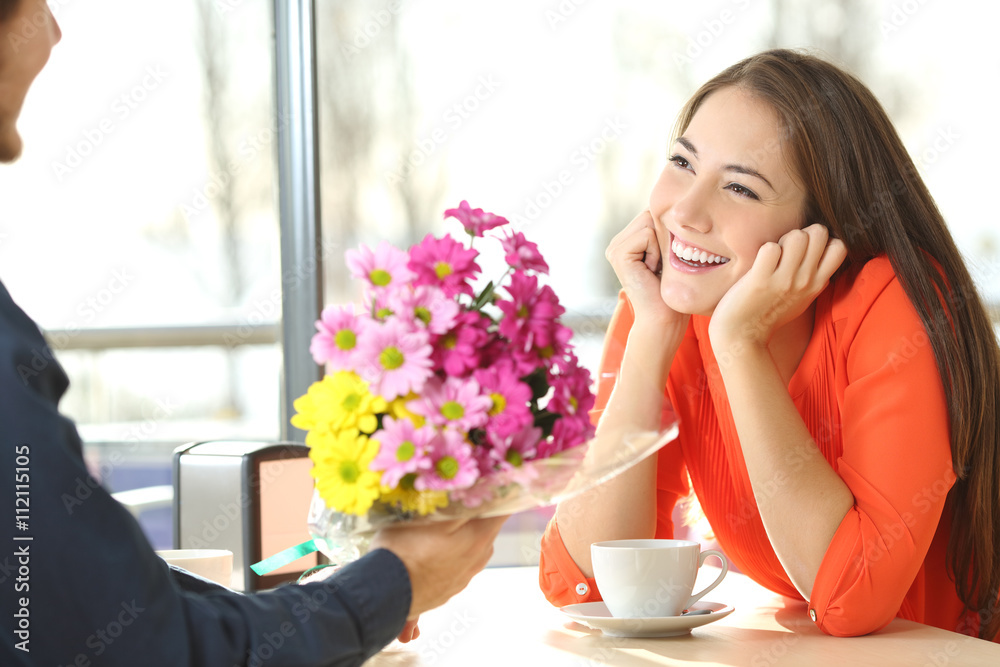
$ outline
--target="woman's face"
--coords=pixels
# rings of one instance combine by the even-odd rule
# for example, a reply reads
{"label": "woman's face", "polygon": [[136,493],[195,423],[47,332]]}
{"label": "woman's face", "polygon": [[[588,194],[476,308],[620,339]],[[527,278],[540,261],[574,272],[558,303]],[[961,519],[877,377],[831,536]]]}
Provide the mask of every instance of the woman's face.
{"label": "woman's face", "polygon": [[710,315],[727,290],[750,269],[762,244],[776,241],[787,232],[804,226],[805,192],[785,159],[781,124],[772,110],[740,89],[731,86],[712,93],[702,103],[687,128],[672,147],[669,160],[652,191],[649,202],[661,250],[662,264],[661,296],[668,305],[680,313]]}
{"label": "woman's face", "polygon": [[0,25],[0,113],[0,163],[15,160],[20,155],[22,143],[16,127],[16,123],[29,87],[48,59],[51,49],[61,38],[61,32],[45,0],[21,0],[16,11]]}

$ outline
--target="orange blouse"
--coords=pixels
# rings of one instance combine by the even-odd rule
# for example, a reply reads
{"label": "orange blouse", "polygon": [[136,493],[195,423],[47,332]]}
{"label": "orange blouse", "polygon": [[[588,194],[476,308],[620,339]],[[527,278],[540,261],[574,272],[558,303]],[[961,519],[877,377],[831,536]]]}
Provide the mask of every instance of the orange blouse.
{"label": "orange blouse", "polygon": [[[978,633],[978,617],[966,614],[944,566],[951,521],[944,502],[954,482],[944,390],[926,332],[886,258],[878,257],[852,273],[840,276],[817,298],[813,335],[787,389],[821,453],[853,492],[855,503],[837,529],[819,570],[809,602],[810,615],[822,631],[839,637],[871,633],[898,617],[972,635]],[[672,513],[677,500],[689,494],[689,480],[721,548],[741,571],[775,593],[802,599],[778,560],[765,533],[751,487],[718,364],[708,340],[708,318],[694,315],[671,368],[665,397],[679,417],[679,436],[658,452],[656,538],[673,537]],[[543,535],[539,583],[548,600],[558,606],[601,599],[593,578],[585,578],[564,547],[554,518]],[[614,386],[634,313],[622,292],[605,342],[593,420],[596,424]]]}

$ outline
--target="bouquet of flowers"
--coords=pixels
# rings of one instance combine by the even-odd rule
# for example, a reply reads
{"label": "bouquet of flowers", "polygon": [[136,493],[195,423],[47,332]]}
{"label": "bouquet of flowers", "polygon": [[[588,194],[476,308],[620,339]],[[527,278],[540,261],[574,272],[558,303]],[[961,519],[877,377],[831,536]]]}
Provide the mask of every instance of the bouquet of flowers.
{"label": "bouquet of flowers", "polygon": [[[306,431],[316,488],[308,522],[317,547],[335,562],[351,561],[365,551],[365,537],[387,522],[506,514],[554,502],[594,484],[638,460],[666,441],[652,437],[585,467],[586,444],[595,433],[587,414],[594,404],[589,371],[580,365],[570,345],[571,330],[558,321],[564,310],[552,289],[538,280],[549,268],[534,243],[506,227],[507,219],[462,203],[444,215],[459,220],[470,238],[467,246],[447,235],[429,235],[405,252],[386,242],[345,253],[351,276],[363,281],[363,304],[330,305],[323,312],[309,350],[327,374],[294,403],[293,425]],[[475,291],[481,273],[473,243],[482,237],[503,251],[507,267],[502,276]]]}

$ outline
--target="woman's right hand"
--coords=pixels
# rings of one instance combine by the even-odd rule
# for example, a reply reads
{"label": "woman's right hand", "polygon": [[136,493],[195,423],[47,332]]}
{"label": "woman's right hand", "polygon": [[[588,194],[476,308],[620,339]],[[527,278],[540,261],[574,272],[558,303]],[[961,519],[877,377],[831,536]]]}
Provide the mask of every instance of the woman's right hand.
{"label": "woman's right hand", "polygon": [[689,316],[676,312],[664,302],[661,294],[662,254],[652,215],[649,210],[644,210],[613,238],[606,251],[606,257],[611,264],[633,308],[636,326],[650,325],[654,329],[674,327],[685,328]]}

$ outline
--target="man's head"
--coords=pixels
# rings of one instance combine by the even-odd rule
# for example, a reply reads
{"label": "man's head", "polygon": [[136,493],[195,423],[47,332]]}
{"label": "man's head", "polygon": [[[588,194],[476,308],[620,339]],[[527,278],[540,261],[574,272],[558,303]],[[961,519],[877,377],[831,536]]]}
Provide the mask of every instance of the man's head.
{"label": "man's head", "polygon": [[18,118],[30,85],[47,62],[51,49],[61,38],[61,32],[45,0],[0,0],[0,162],[11,162],[21,154],[22,141],[16,126]]}

